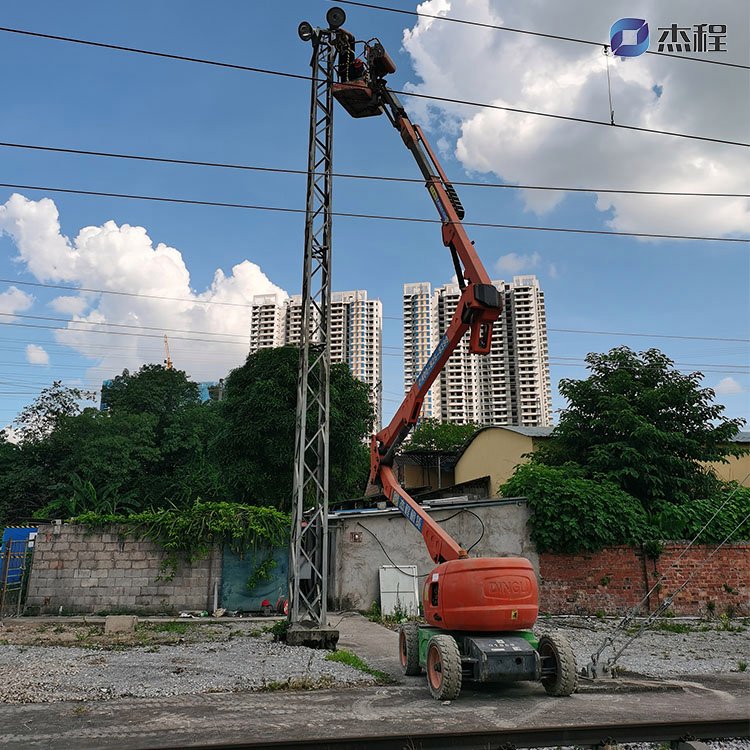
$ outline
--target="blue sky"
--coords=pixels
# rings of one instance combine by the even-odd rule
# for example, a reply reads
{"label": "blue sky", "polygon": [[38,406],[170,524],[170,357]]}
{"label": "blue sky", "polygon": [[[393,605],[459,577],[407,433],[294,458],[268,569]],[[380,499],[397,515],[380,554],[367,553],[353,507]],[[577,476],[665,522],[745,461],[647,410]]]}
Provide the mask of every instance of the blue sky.
{"label": "blue sky", "polygon": [[[298,215],[186,206],[0,188],[0,207],[18,192],[31,202],[49,198],[55,205],[13,204],[25,218],[0,235],[0,276],[34,299],[22,298],[0,282],[6,312],[69,319],[74,311],[95,320],[222,333],[235,343],[215,358],[206,344],[170,335],[173,362],[198,379],[221,376],[217,370],[241,363],[242,308],[202,306],[200,316],[177,304],[82,295],[84,302],[51,302],[71,292],[20,285],[37,281],[183,297],[206,292],[211,300],[241,300],[248,290],[300,292],[304,219]],[[306,166],[309,86],[304,82],[2,33],[0,58],[4,72],[0,141],[301,169]],[[583,356],[625,343],[638,351],[655,345],[687,370],[702,370],[730,416],[750,416],[747,342],[562,333],[554,328],[748,340],[750,262],[747,244],[674,241],[470,228],[481,257],[494,279],[535,272],[546,294],[555,410],[563,406],[555,387],[561,377],[584,377]],[[439,149],[451,179],[667,190],[720,190],[747,193],[746,149],[553,121],[454,107],[437,108],[404,100]],[[378,35],[399,65],[392,87],[608,120],[604,59],[598,49],[436,22],[416,26],[416,18],[349,7],[347,25],[360,39]],[[296,37],[299,20],[321,23],[332,4],[318,0],[272,2],[46,2],[33,0],[3,8],[1,25],[304,74],[309,70],[310,47]],[[305,178],[44,153],[0,147],[2,182],[303,208]],[[468,221],[747,237],[749,202],[717,198],[616,198],[590,193],[548,196],[526,191],[460,188]],[[389,417],[402,397],[400,300],[403,283],[426,280],[440,286],[454,273],[437,226],[339,218],[334,223],[333,285],[335,290],[364,289],[382,300],[384,313],[384,416]],[[614,106],[621,123],[748,141],[748,71],[648,57],[612,62]],[[102,378],[162,357],[161,340],[96,334],[65,336],[50,329],[3,325],[0,331],[0,424],[5,424],[52,379],[98,387]],[[455,0],[449,14],[564,35],[606,40],[612,20],[639,11],[655,25],[705,21],[698,2],[656,4],[571,2],[568,15],[540,1],[507,12],[497,0]],[[335,132],[336,171],[415,177],[417,167],[384,117],[355,121],[337,109]],[[420,185],[338,180],[334,190],[335,210],[435,218],[432,203]],[[729,23],[727,58],[748,65],[748,12],[719,2],[708,21]],[[151,246],[140,233],[120,231],[122,226],[143,227],[171,264],[161,285],[155,267],[138,265]],[[63,323],[4,316],[4,323],[57,326]],[[444,13],[448,0],[433,0],[422,9]],[[87,239],[74,240],[83,227],[101,228]],[[65,269],[56,266],[55,254],[69,255]],[[414,10],[416,3],[393,0],[393,6]],[[54,206],[67,246],[54,228]]]}

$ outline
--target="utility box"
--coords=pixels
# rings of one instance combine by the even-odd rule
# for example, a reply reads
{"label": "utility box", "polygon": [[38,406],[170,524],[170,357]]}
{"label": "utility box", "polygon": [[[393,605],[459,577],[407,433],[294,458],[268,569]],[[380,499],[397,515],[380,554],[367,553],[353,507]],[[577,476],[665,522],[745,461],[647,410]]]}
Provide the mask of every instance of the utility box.
{"label": "utility box", "polygon": [[419,580],[416,565],[402,565],[397,567],[393,565],[382,565],[379,571],[381,611],[382,615],[392,615],[401,614],[407,616],[419,616]]}

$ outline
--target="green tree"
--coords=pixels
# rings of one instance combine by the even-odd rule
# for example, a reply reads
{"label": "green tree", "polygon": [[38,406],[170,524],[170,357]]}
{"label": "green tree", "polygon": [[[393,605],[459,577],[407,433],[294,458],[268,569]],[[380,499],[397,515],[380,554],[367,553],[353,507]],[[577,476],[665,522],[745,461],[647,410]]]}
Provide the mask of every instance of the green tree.
{"label": "green tree", "polygon": [[407,452],[411,448],[433,450],[456,451],[479,429],[479,425],[473,424],[440,423],[436,418],[426,418],[421,420],[414,431],[411,439],[406,448]]}
{"label": "green tree", "polygon": [[640,502],[623,491],[612,481],[586,479],[582,468],[573,464],[553,467],[531,462],[518,466],[514,474],[499,490],[504,497],[526,497],[533,514],[531,521],[531,537],[539,552],[548,551],[566,553],[597,550],[610,545],[639,543],[653,537],[647,516]]}
{"label": "green tree", "polygon": [[30,443],[37,443],[43,440],[51,434],[62,417],[72,416],[80,413],[82,409],[81,402],[94,399],[95,394],[81,389],[64,386],[60,381],[54,381],[52,385],[43,389],[33,403],[23,408],[12,422],[12,429],[14,440],[21,444]]}
{"label": "green tree", "polygon": [[674,369],[673,361],[654,348],[637,354],[626,347],[618,347],[605,354],[592,353],[585,358],[591,373],[585,380],[563,379],[558,390],[570,402],[553,433],[553,438],[533,456],[535,461],[551,465],[573,462],[583,467],[586,477],[611,481],[627,493],[640,500],[649,513],[663,502],[679,504],[716,495],[721,486],[714,474],[698,462],[725,461],[728,455],[740,455],[745,449],[731,440],[745,421],[723,416],[724,407],[714,402],[714,391],[700,386],[702,373],[683,374]]}
{"label": "green tree", "polygon": [[[224,399],[220,404],[224,414],[224,425],[215,447],[217,460],[224,470],[232,499],[243,503],[272,505],[283,510],[290,510],[293,484],[297,381],[300,351],[293,347],[261,350],[249,356],[243,366],[234,370],[227,379]],[[364,441],[371,428],[372,419],[367,386],[352,377],[346,365],[338,364],[331,367],[330,390],[330,458],[329,491],[331,500],[361,494],[367,479],[368,449]]]}
{"label": "green tree", "polygon": [[185,372],[157,364],[145,364],[135,373],[131,373],[126,369],[102,388],[102,408],[112,412],[147,413],[162,417],[176,412],[183,408],[200,403],[198,384],[189,380]]}

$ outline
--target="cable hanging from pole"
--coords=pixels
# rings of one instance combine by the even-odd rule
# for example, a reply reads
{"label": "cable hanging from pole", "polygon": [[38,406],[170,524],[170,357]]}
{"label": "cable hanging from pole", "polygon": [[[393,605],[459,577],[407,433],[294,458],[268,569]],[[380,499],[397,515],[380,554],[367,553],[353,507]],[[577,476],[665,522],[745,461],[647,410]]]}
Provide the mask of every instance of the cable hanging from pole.
{"label": "cable hanging from pole", "polygon": [[609,60],[609,45],[603,45],[603,51],[606,61],[607,85],[608,91],[609,109],[611,125],[615,126],[615,117],[612,100],[611,84]]}

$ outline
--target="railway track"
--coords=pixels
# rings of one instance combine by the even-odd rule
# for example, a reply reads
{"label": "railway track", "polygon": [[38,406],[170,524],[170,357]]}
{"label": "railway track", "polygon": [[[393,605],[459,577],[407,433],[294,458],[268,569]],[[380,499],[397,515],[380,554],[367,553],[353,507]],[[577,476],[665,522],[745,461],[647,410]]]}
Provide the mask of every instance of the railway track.
{"label": "railway track", "polygon": [[[721,719],[715,720],[613,724],[515,729],[429,734],[394,734],[376,737],[370,736],[306,739],[258,742],[251,740],[244,742],[189,745],[190,750],[410,750],[505,750],[512,747],[522,748],[555,747],[566,745],[597,747],[626,742],[685,743],[681,746],[688,749],[695,740],[750,738],[750,719]],[[153,750],[169,750],[164,746]]]}

